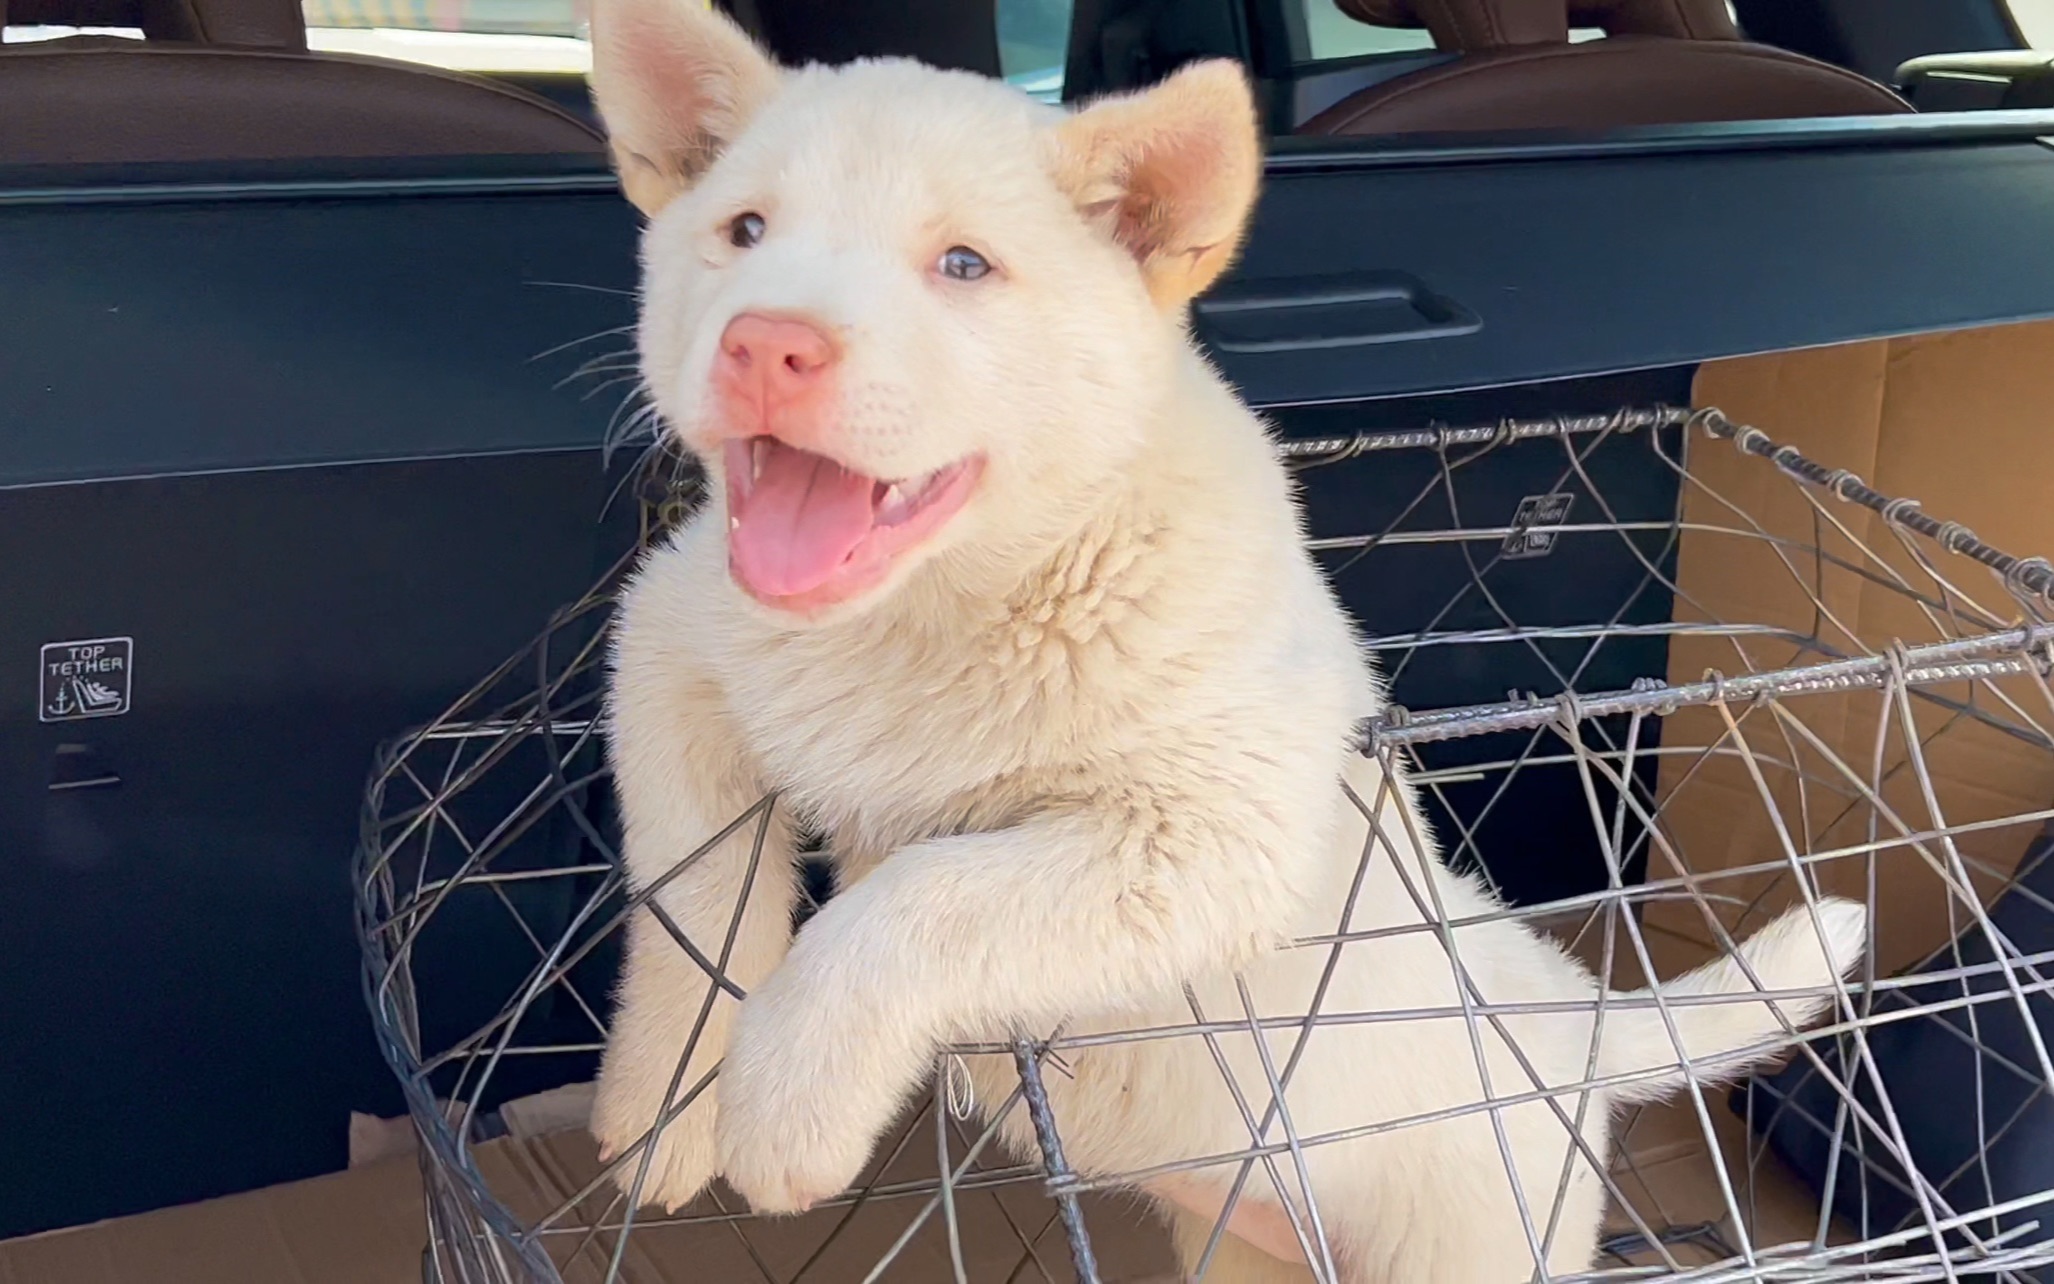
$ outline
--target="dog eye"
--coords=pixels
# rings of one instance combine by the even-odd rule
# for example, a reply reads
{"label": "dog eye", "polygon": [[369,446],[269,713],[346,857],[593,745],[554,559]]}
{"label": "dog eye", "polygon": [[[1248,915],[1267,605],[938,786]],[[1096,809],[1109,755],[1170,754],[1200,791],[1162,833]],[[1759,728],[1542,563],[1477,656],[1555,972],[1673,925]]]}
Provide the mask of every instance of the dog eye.
{"label": "dog eye", "polygon": [[954,246],[945,251],[939,261],[939,270],[944,277],[965,281],[973,281],[988,275],[991,270],[990,262],[975,251],[963,246]]}
{"label": "dog eye", "polygon": [[749,248],[759,243],[765,234],[766,226],[764,218],[760,214],[750,211],[738,215],[728,223],[727,233],[730,243],[738,248]]}

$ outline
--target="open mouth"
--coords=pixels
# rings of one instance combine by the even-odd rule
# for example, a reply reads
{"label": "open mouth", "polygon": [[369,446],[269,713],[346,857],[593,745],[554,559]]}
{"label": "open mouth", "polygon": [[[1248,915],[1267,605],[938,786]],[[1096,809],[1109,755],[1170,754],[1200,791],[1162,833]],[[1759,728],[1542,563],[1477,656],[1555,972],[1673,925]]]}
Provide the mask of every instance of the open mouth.
{"label": "open mouth", "polygon": [[880,581],[896,559],[931,536],[964,505],[982,471],[982,457],[972,457],[915,478],[888,481],[856,472],[829,458],[764,435],[727,441],[724,450],[728,500],[730,567],[738,583],[754,597],[771,604],[802,609],[843,601]]}

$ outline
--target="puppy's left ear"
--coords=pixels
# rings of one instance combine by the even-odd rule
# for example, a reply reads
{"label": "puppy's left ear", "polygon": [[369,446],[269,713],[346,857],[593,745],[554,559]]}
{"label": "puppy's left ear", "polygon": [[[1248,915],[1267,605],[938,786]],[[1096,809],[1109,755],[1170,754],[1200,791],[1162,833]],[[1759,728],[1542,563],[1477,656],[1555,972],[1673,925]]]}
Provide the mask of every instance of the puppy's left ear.
{"label": "puppy's left ear", "polygon": [[1156,305],[1166,310],[1181,308],[1210,285],[1233,263],[1254,204],[1262,170],[1261,133],[1250,86],[1240,65],[1223,59],[1191,63],[1149,90],[1104,100],[1078,112],[1056,127],[1054,170],[1058,182],[1087,218],[1133,255]]}

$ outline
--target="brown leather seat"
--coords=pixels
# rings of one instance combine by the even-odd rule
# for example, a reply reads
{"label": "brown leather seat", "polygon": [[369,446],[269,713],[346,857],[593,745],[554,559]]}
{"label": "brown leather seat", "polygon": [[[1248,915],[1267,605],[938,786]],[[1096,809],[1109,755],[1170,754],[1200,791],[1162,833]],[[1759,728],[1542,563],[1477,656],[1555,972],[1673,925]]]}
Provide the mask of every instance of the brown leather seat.
{"label": "brown leather seat", "polygon": [[298,0],[0,0],[4,24],[141,28],[145,40],[86,36],[0,46],[0,164],[244,161],[317,157],[350,158],[444,155],[596,153],[604,149],[595,128],[536,96],[482,79],[403,63],[309,52]]}
{"label": "brown leather seat", "polygon": [[[1911,107],[1887,89],[1850,71],[1741,39],[1724,0],[1335,0],[1349,16],[1375,26],[1427,28],[1438,47],[1461,57],[1373,85],[1310,118],[1299,132],[1326,136],[1537,129],[1585,129],[1682,123],[1900,113]],[[1606,38],[1570,43],[1572,26],[1601,28]]]}

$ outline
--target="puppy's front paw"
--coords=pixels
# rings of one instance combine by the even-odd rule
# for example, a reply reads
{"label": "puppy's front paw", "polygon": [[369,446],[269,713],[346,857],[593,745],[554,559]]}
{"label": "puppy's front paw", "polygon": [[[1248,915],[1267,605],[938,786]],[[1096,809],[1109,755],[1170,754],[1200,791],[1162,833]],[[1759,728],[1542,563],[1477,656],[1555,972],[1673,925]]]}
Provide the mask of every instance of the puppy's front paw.
{"label": "puppy's front paw", "polygon": [[711,1085],[682,1114],[667,1123],[644,1145],[644,1138],[658,1118],[669,1076],[651,1090],[628,1074],[604,1074],[597,1087],[591,1130],[600,1145],[601,1162],[622,1161],[611,1176],[622,1193],[633,1193],[638,1174],[642,1174],[637,1203],[675,1212],[695,1200],[716,1175],[715,1108]]}
{"label": "puppy's front paw", "polygon": [[889,1123],[905,1075],[884,1051],[892,1043],[829,986],[816,980],[796,953],[800,966],[783,969],[755,991],[739,1010],[724,1070],[717,1134],[720,1173],[760,1213],[802,1212],[848,1189],[860,1176],[878,1136]]}
{"label": "puppy's front paw", "polygon": [[847,1190],[859,1177],[872,1149],[873,1137],[865,1122],[835,1109],[835,1094],[843,1085],[827,1079],[772,1070],[766,1074],[737,1075],[730,1081],[716,1127],[719,1167],[726,1180],[758,1213],[801,1213]]}

